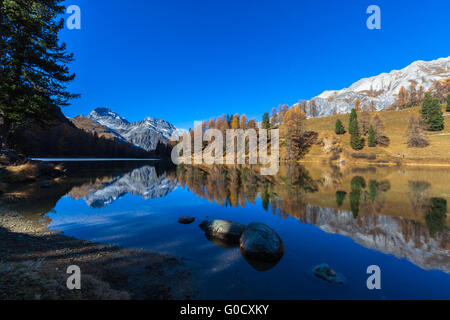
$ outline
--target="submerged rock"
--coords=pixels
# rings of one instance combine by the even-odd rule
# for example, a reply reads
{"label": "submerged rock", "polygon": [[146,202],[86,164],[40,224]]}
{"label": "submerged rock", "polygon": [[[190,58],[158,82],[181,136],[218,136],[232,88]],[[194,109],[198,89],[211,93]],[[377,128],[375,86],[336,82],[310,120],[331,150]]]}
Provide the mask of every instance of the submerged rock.
{"label": "submerged rock", "polygon": [[264,272],[269,270],[273,268],[278,264],[281,259],[276,260],[272,261],[265,261],[249,258],[244,254],[242,255],[245,260],[251,267],[257,271],[262,272]]}
{"label": "submerged rock", "polygon": [[182,224],[190,224],[194,222],[196,218],[192,217],[184,216],[186,217],[180,217],[178,220],[179,223]]}
{"label": "submerged rock", "polygon": [[243,255],[249,262],[249,260],[278,262],[284,254],[284,246],[281,239],[276,232],[265,224],[257,223],[251,223],[243,233],[240,239],[240,247]]}
{"label": "submerged rock", "polygon": [[332,269],[330,267],[328,264],[321,264],[315,267],[314,268],[314,275],[317,277],[330,283],[337,284],[343,284],[343,281],[339,275]]}
{"label": "submerged rock", "polygon": [[200,227],[205,233],[209,239],[216,238],[229,243],[239,243],[239,240],[246,227],[245,225],[238,223],[226,220],[204,220],[200,225]]}

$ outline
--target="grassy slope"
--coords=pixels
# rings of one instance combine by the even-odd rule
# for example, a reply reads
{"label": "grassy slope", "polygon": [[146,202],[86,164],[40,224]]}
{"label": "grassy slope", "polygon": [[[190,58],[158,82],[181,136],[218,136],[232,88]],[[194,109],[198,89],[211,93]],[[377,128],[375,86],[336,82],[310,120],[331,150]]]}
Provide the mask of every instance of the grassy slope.
{"label": "grassy slope", "polygon": [[[412,108],[399,111],[385,111],[377,112],[381,118],[385,126],[385,135],[389,137],[392,143],[387,147],[368,148],[367,144],[361,152],[364,153],[377,153],[377,160],[388,161],[392,163],[400,162],[403,164],[450,165],[450,113],[445,114],[445,129],[440,132],[427,132],[430,144],[427,148],[407,148],[405,133],[410,115],[414,113],[419,114],[419,107]],[[335,135],[334,130],[336,119],[340,118],[348,130],[349,114],[321,118],[309,119],[306,122],[308,130],[319,132],[319,139],[326,137]],[[324,153],[321,145],[314,145],[306,156],[302,161],[305,162],[314,162],[328,160],[330,156]],[[348,133],[344,135],[336,136],[340,139],[345,151],[354,152],[350,146],[350,136]],[[372,117],[376,112],[371,112]],[[405,157],[403,160],[403,153]]]}
{"label": "grassy slope", "polygon": [[72,119],[71,118],[72,123],[78,128],[90,133],[96,132],[100,138],[101,137],[108,139],[113,140],[115,139],[115,135],[111,133],[111,129],[110,131],[107,127],[100,125],[101,124],[95,122],[89,118],[81,116],[78,116]]}

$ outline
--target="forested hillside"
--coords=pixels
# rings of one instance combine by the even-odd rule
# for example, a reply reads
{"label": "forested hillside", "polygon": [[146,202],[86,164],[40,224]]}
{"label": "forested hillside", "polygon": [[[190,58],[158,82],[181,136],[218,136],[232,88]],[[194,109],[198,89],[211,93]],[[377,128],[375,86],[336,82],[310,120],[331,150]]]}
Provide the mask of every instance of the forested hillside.
{"label": "forested hillside", "polygon": [[99,157],[106,158],[110,157],[133,158],[146,158],[155,156],[156,152],[148,152],[124,142],[104,137],[100,137],[96,134],[92,134],[78,128],[60,113],[57,119],[43,127],[36,124],[17,130],[10,138],[10,145],[19,152],[29,157]]}

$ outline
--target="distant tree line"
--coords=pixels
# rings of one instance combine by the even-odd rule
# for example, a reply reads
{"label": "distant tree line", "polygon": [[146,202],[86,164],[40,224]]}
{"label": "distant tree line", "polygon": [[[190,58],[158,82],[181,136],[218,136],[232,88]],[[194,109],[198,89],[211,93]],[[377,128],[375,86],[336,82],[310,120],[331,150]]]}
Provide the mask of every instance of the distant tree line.
{"label": "distant tree line", "polygon": [[84,157],[141,158],[147,158],[159,155],[158,152],[163,153],[162,147],[158,146],[157,151],[149,152],[127,143],[118,140],[100,137],[95,133],[90,133],[76,127],[67,121],[56,123],[49,128],[42,128],[36,125],[33,125],[23,130],[17,131],[11,136],[10,141],[13,148],[27,156],[32,157]]}
{"label": "distant tree line", "polygon": [[394,109],[399,110],[415,106],[421,105],[425,98],[427,93],[431,95],[431,97],[435,98],[441,104],[445,103],[447,98],[450,91],[450,78],[447,78],[442,81],[435,80],[432,85],[426,93],[423,86],[417,87],[417,83],[411,79],[408,89],[403,86],[401,87],[397,96],[395,104],[390,108]]}
{"label": "distant tree line", "polygon": [[[257,129],[280,129],[280,142],[281,140],[280,152],[281,160],[292,161],[300,160],[307,152],[317,137],[317,133],[305,130],[305,125],[306,115],[299,105],[295,105],[291,107],[283,105],[277,110],[273,108],[270,117],[268,112],[264,113],[261,122],[257,122],[254,118],[248,120],[246,115],[237,113],[232,115],[224,115],[202,122],[202,130],[215,129],[219,130],[225,138],[227,129],[255,129],[259,141],[259,132]],[[194,130],[190,129],[187,135],[194,136]],[[267,136],[269,145],[270,146],[271,141],[270,132]],[[203,148],[208,147],[208,142],[203,141]],[[246,141],[246,154],[248,151],[248,144]],[[194,139],[191,140],[193,150]],[[224,152],[226,143],[224,140]],[[184,139],[180,136],[180,140]]]}

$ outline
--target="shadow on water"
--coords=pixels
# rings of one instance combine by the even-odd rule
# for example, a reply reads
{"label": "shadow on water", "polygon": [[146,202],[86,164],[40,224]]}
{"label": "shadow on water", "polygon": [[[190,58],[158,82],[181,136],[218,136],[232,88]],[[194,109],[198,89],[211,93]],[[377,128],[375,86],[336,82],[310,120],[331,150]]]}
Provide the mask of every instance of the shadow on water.
{"label": "shadow on water", "polygon": [[[145,251],[121,248],[114,246],[80,240],[62,235],[45,233],[37,235],[13,232],[0,226],[0,265],[5,264],[9,267],[0,268],[0,276],[1,299],[32,299],[42,289],[43,299],[100,299],[117,299],[120,295],[108,296],[110,287],[121,292],[125,291],[132,294],[135,299],[185,299],[196,290],[195,285],[189,277],[191,270],[186,265],[171,257]],[[83,272],[83,286],[84,290],[80,291],[81,296],[76,298],[67,294],[65,283],[67,275],[65,271],[68,265],[77,265]],[[37,282],[37,274],[33,274],[34,268],[46,276],[41,282]],[[22,280],[30,278],[25,287]],[[23,272],[19,275],[14,275],[15,270]],[[58,280],[49,282],[50,276]],[[30,265],[30,261],[38,262]],[[19,269],[24,265],[27,269]],[[107,285],[97,281],[105,281]]]}

